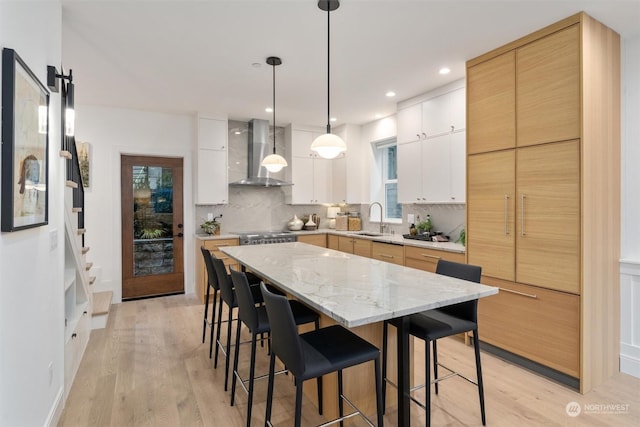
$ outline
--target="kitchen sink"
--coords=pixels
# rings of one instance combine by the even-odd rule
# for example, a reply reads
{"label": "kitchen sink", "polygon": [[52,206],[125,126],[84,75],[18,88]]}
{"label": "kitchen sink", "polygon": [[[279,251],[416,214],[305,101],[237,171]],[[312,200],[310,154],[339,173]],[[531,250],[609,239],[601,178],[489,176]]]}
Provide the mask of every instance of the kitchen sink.
{"label": "kitchen sink", "polygon": [[358,232],[350,233],[349,234],[365,236],[371,236],[373,237],[380,236],[384,235],[382,233],[366,231],[362,231]]}

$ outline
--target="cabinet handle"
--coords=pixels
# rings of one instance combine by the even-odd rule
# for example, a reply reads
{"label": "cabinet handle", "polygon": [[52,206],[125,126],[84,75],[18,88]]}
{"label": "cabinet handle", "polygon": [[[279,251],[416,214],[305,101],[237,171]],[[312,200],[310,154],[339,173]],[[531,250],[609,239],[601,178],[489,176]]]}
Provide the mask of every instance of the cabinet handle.
{"label": "cabinet handle", "polygon": [[395,257],[394,256],[385,254],[379,254],[380,257],[389,258],[391,259]]}
{"label": "cabinet handle", "polygon": [[451,130],[452,134],[454,131],[454,127],[455,126],[451,125]]}
{"label": "cabinet handle", "polygon": [[420,134],[416,134],[418,140],[421,139]]}
{"label": "cabinet handle", "polygon": [[77,337],[77,333],[72,333],[72,334],[71,338],[74,339]]}
{"label": "cabinet handle", "polygon": [[435,259],[440,260],[441,258],[442,257],[433,255],[422,253],[420,255],[424,257],[432,258]]}
{"label": "cabinet handle", "polygon": [[509,235],[508,218],[508,203],[509,197],[506,193],[504,196],[504,227],[505,225],[504,231],[505,235]]}
{"label": "cabinet handle", "polygon": [[426,133],[423,132],[422,135],[422,139],[426,139],[427,137]]}
{"label": "cabinet handle", "polygon": [[526,195],[523,193],[521,197],[521,236],[525,237],[525,201]]}
{"label": "cabinet handle", "polygon": [[499,287],[499,290],[502,291],[518,295],[534,299],[537,299],[537,295],[533,294],[529,294],[517,291]]}

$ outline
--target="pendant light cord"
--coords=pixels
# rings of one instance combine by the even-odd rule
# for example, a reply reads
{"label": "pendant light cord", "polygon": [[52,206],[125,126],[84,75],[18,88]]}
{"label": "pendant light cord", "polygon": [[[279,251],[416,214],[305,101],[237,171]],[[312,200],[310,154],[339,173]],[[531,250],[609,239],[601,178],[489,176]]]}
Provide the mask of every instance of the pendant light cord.
{"label": "pendant light cord", "polygon": [[331,9],[328,2],[327,7],[327,134],[331,134],[330,115],[330,9]]}
{"label": "pendant light cord", "polygon": [[276,154],[276,116],[275,101],[276,97],[275,82],[275,69],[276,65],[274,61],[274,64],[272,65],[273,73],[273,104],[272,108],[273,116],[273,154]]}

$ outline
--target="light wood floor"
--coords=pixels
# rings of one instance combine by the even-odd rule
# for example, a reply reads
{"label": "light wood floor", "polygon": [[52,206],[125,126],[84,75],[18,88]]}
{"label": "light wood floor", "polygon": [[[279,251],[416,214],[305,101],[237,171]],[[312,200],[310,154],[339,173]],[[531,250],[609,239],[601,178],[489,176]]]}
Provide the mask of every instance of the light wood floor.
{"label": "light wood floor", "polygon": [[[216,370],[208,356],[208,343],[201,344],[203,307],[194,297],[182,295],[128,302],[113,306],[106,329],[93,331],[84,357],[67,401],[59,426],[220,426],[229,427],[246,425],[246,395],[238,388],[235,408],[229,405],[230,392],[223,392],[224,362],[223,356]],[[582,395],[537,375],[483,352],[482,358],[488,426],[640,426],[640,379],[620,374],[587,395]],[[441,383],[439,395],[432,394],[432,422],[434,426],[481,426],[477,389],[462,379],[456,378]],[[290,377],[280,376],[276,379],[273,420],[275,426],[293,426],[294,389]],[[456,339],[439,340],[439,360],[474,377],[473,350]],[[252,426],[264,426],[266,380],[256,383]],[[303,425],[316,425],[323,421],[310,401],[303,403]],[[416,348],[416,377],[423,378],[423,344],[418,344]],[[257,374],[266,372],[268,364],[267,352],[263,349],[257,353]],[[424,411],[412,404],[412,426],[424,425]],[[240,372],[247,372],[249,348],[245,345],[241,350]],[[577,402],[582,411],[577,417],[569,417],[565,409],[570,402]],[[623,413],[605,415],[606,409],[600,405],[619,405]],[[388,410],[385,420],[387,426],[395,425],[396,411]],[[348,421],[345,426],[366,425],[361,421]]]}

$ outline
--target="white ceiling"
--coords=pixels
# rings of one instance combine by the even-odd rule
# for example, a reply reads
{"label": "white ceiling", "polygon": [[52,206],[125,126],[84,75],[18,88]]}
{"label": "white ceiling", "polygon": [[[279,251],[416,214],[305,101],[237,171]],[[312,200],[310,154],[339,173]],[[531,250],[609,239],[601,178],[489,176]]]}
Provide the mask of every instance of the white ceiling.
{"label": "white ceiling", "polygon": [[[272,103],[272,68],[264,63],[268,56],[280,56],[284,64],[276,68],[276,109],[278,125],[292,123],[322,126],[326,125],[326,48],[327,24],[326,13],[318,9],[316,0],[247,0],[169,1],[63,0],[63,68],[73,70],[77,103],[179,113],[211,112],[225,113],[232,119],[271,118],[264,108]],[[363,124],[395,112],[396,103],[463,77],[465,61],[501,45],[582,10],[619,32],[623,38],[636,37],[640,32],[640,0],[554,1],[412,0],[342,0],[340,8],[331,14],[331,112],[338,120],[335,125],[346,123]],[[437,74],[442,65],[453,70],[447,77]],[[398,94],[393,100],[384,96],[390,89]]]}

